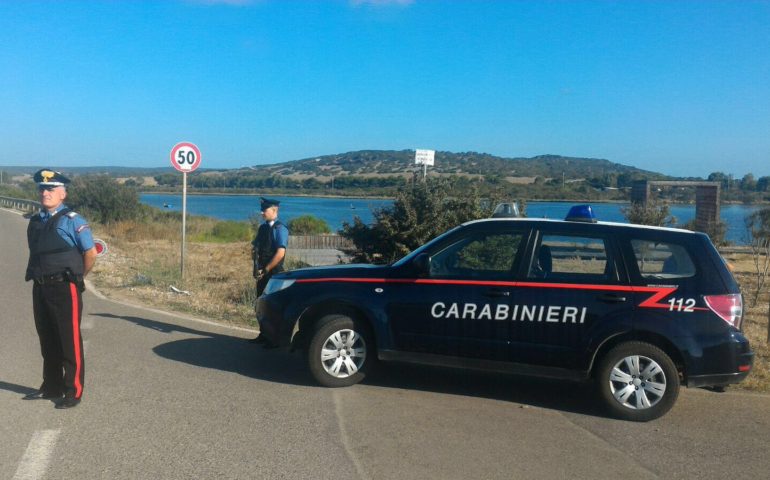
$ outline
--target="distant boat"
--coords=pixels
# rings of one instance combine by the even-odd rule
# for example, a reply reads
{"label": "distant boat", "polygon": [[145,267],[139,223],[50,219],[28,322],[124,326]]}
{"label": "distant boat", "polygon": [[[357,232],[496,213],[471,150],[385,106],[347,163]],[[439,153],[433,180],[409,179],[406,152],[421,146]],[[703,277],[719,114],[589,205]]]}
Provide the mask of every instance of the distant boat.
{"label": "distant boat", "polygon": [[163,205],[164,208],[171,208],[172,206],[171,204],[165,203]]}
{"label": "distant boat", "polygon": [[352,203],[350,206],[351,209],[356,209],[356,208]]}

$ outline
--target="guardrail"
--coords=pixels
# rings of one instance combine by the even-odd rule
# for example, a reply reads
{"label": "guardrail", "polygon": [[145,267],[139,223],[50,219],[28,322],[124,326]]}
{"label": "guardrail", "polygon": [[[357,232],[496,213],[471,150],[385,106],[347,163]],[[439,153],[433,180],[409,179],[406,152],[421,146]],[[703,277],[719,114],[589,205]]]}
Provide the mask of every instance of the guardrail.
{"label": "guardrail", "polygon": [[0,206],[3,207],[18,210],[25,212],[32,212],[41,208],[41,204],[39,202],[22,199],[7,197],[0,196]]}
{"label": "guardrail", "polygon": [[331,235],[289,235],[288,249],[334,249],[339,250],[353,247],[353,243],[349,240],[338,235],[331,234]]}

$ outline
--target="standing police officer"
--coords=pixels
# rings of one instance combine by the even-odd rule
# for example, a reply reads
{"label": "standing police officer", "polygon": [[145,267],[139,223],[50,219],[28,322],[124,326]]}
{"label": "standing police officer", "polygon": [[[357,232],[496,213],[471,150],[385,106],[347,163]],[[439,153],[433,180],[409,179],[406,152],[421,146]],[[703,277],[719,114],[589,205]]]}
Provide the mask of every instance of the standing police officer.
{"label": "standing police officer", "polygon": [[63,204],[69,180],[60,173],[47,169],[41,169],[32,176],[38,187],[42,209],[30,218],[27,233],[30,254],[25,281],[33,280],[33,307],[35,323],[40,342],[43,359],[43,382],[38,391],[26,395],[24,399],[30,400],[40,398],[57,400],[56,409],[66,409],[78,405],[82,397],[84,382],[84,359],[80,325],[82,310],[82,292],[84,288],[84,278],[94,265],[97,253],[89,226],[86,220]]}
{"label": "standing police officer", "polygon": [[[273,274],[283,271],[283,266],[289,233],[287,227],[277,219],[278,215],[279,201],[261,197],[261,214],[265,222],[260,225],[255,238],[252,243],[253,274],[256,280],[256,291],[257,297],[261,296],[269,280]],[[266,339],[260,335],[248,341],[252,343],[266,343]]]}

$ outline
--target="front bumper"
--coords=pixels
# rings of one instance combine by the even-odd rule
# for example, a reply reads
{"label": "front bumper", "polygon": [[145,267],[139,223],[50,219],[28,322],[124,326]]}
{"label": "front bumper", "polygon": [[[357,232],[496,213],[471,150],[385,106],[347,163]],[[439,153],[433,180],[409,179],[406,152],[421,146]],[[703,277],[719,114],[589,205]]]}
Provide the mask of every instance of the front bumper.
{"label": "front bumper", "polygon": [[264,295],[257,300],[256,314],[260,330],[260,335],[264,335],[272,344],[282,348],[290,345],[294,329],[296,322],[294,318],[287,317],[287,313],[284,307],[285,303],[276,298],[279,294],[273,295]]}

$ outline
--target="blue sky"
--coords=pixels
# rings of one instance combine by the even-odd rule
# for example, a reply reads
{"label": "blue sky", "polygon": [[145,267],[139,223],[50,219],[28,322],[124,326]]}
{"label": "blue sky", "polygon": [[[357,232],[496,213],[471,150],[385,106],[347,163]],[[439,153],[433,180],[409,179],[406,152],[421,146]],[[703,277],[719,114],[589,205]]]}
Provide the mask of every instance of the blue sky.
{"label": "blue sky", "polygon": [[227,168],[279,162],[362,149],[403,149],[424,148],[456,152],[474,151],[509,157],[551,154],[599,158],[678,176],[706,176],[713,171],[770,176],[770,1],[631,2],[395,1],[175,1],[45,2],[0,0],[0,165],[48,165],[54,167],[105,165],[169,167],[168,152],[178,141],[194,141],[202,150],[204,168]]}

